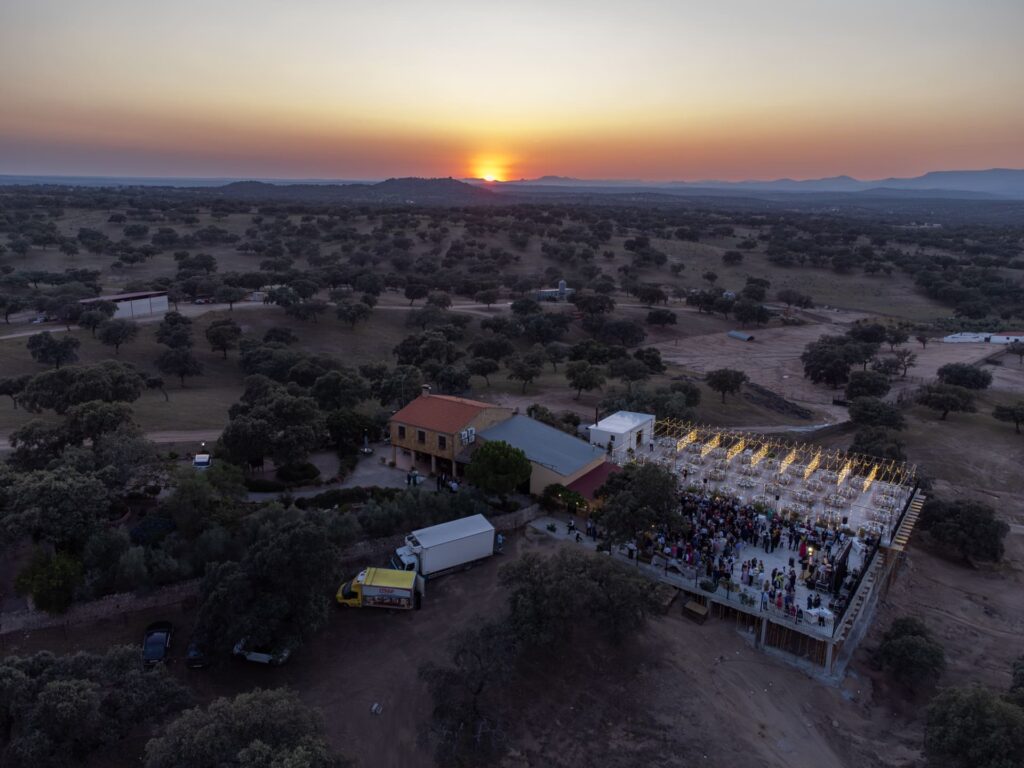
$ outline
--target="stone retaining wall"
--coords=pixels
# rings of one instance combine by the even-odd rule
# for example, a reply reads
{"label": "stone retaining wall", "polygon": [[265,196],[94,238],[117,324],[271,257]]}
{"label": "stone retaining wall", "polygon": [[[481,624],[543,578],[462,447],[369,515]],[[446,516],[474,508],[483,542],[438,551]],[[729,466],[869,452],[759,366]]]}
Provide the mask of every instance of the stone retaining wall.
{"label": "stone retaining wall", "polygon": [[0,635],[11,633],[35,630],[58,626],[74,626],[111,618],[124,614],[159,607],[193,602],[198,599],[200,579],[195,579],[159,589],[145,595],[137,595],[133,593],[121,593],[109,595],[94,601],[74,605],[64,614],[52,615],[42,611],[31,609],[0,614]]}

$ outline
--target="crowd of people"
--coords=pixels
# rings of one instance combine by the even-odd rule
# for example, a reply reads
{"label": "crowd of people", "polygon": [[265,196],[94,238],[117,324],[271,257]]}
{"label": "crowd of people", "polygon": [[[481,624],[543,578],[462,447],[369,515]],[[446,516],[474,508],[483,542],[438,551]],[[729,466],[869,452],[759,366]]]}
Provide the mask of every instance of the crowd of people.
{"label": "crowd of people", "polygon": [[[735,582],[748,594],[759,600],[760,610],[781,612],[794,620],[802,621],[804,611],[812,611],[820,624],[831,613],[823,607],[840,611],[859,574],[859,568],[847,569],[848,557],[842,556],[850,544],[847,534],[827,527],[809,527],[745,503],[736,498],[684,493],[680,495],[681,523],[678,528],[647,531],[625,545],[629,557],[641,557],[667,569],[700,576],[716,585],[723,581]],[[588,520],[585,535],[595,540],[602,538],[597,526]],[[807,597],[797,600],[797,584],[807,587]],[[783,564],[773,567],[764,560],[779,561],[778,549],[788,554],[782,556]],[[568,532],[578,540],[582,537],[571,522]]]}

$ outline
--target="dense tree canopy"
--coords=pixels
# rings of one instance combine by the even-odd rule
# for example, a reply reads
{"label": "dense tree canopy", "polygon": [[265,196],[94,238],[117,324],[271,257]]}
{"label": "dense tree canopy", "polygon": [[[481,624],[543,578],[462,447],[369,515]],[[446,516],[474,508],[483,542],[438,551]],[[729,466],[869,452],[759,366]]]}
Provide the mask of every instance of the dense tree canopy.
{"label": "dense tree canopy", "polygon": [[143,765],[147,768],[218,768],[225,766],[300,768],[344,768],[349,762],[333,752],[324,740],[322,717],[303,703],[296,693],[284,689],[256,690],[231,698],[218,698],[207,707],[185,710],[147,745]]}
{"label": "dense tree canopy", "polygon": [[955,386],[973,390],[980,390],[989,387],[992,382],[992,374],[988,371],[973,365],[961,363],[951,363],[941,366],[938,370],[938,378],[943,384]]}
{"label": "dense tree canopy", "polygon": [[45,652],[26,657],[9,656],[0,661],[0,763],[13,768],[60,768],[84,764],[100,749],[116,745],[141,725],[148,724],[182,708],[188,701],[186,689],[162,669],[144,670],[140,662],[138,648],[120,647],[101,655],[79,653],[73,656],[58,656]]}
{"label": "dense tree canopy", "polygon": [[222,654],[230,653],[236,643],[244,639],[253,648],[270,648],[276,651],[296,648],[326,623],[340,578],[338,535],[331,527],[326,513],[268,508],[250,523],[253,533],[242,558],[236,562],[221,562],[208,570],[202,589],[202,601],[197,621],[197,633],[208,642],[211,649]]}
{"label": "dense tree canopy", "polygon": [[1009,530],[1009,525],[996,517],[995,511],[986,504],[967,500],[945,501],[930,497],[925,503],[917,526],[927,532],[939,543],[968,560],[997,561],[1001,559],[1004,551],[1003,541]]}
{"label": "dense tree canopy", "polygon": [[484,443],[475,450],[469,463],[466,468],[466,479],[486,492],[504,496],[515,491],[528,481],[532,472],[532,465],[522,450],[515,448],[503,441],[491,440]]}
{"label": "dense tree canopy", "polygon": [[26,345],[32,357],[36,362],[47,365],[53,365],[55,369],[59,369],[64,365],[77,362],[80,342],[77,338],[69,334],[56,338],[48,330],[30,337]]}

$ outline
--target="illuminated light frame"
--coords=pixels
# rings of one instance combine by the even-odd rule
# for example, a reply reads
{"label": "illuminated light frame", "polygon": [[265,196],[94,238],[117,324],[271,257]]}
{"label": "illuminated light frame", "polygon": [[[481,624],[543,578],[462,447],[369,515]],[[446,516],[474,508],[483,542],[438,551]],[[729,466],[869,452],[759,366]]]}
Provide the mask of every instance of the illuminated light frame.
{"label": "illuminated light frame", "polygon": [[806,467],[802,478],[806,481],[816,469],[817,469],[821,462],[821,458],[822,454],[820,449],[813,457]]}
{"label": "illuminated light frame", "polygon": [[688,434],[681,438],[679,438],[676,444],[676,453],[683,451],[686,446],[692,443],[697,439],[698,433],[696,429],[692,429]]}
{"label": "illuminated light frame", "polygon": [[841,487],[846,478],[850,473],[852,469],[853,463],[853,459],[848,459],[841,470],[838,475],[837,482],[837,487]]}
{"label": "illuminated light frame", "polygon": [[699,441],[704,443],[700,454],[705,458],[710,452],[724,443],[731,445],[730,454],[739,442],[754,451],[751,460],[752,465],[759,463],[771,453],[781,457],[777,474],[783,474],[790,465],[802,458],[807,461],[809,467],[827,469],[841,475],[840,484],[854,475],[864,476],[862,488],[865,493],[875,482],[904,486],[912,485],[916,474],[916,466],[894,460],[880,461],[876,458],[837,450],[825,450],[813,444],[799,443],[767,435],[754,435],[715,427],[699,425],[676,419],[657,419],[655,427],[655,436],[670,439],[678,449]]}
{"label": "illuminated light frame", "polygon": [[730,461],[743,450],[746,445],[746,440],[743,438],[739,438],[741,439],[729,449],[726,456],[726,460]]}
{"label": "illuminated light frame", "polygon": [[719,446],[721,442],[721,434],[716,432],[711,439],[704,444],[701,451],[701,457],[704,458],[713,450]]}
{"label": "illuminated light frame", "polygon": [[765,443],[761,445],[760,449],[751,456],[751,466],[757,466],[769,452],[769,444]]}
{"label": "illuminated light frame", "polygon": [[872,465],[870,472],[863,482],[862,492],[867,493],[875,479],[878,472],[878,463]]}

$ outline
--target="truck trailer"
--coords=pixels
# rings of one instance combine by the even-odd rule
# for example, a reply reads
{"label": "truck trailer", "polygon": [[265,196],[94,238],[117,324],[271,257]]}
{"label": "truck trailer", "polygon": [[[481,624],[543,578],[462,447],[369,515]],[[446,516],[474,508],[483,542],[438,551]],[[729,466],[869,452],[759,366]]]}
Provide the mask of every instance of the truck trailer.
{"label": "truck trailer", "polygon": [[423,589],[423,579],[416,572],[371,567],[363,570],[354,578],[342,584],[335,596],[339,604],[348,607],[373,607],[406,610],[419,608]]}
{"label": "truck trailer", "polygon": [[398,548],[391,560],[392,569],[415,572],[425,578],[434,578],[458,569],[467,568],[473,563],[491,556],[494,552],[495,542],[495,528],[483,515],[479,514],[414,531],[405,537],[405,545]]}

